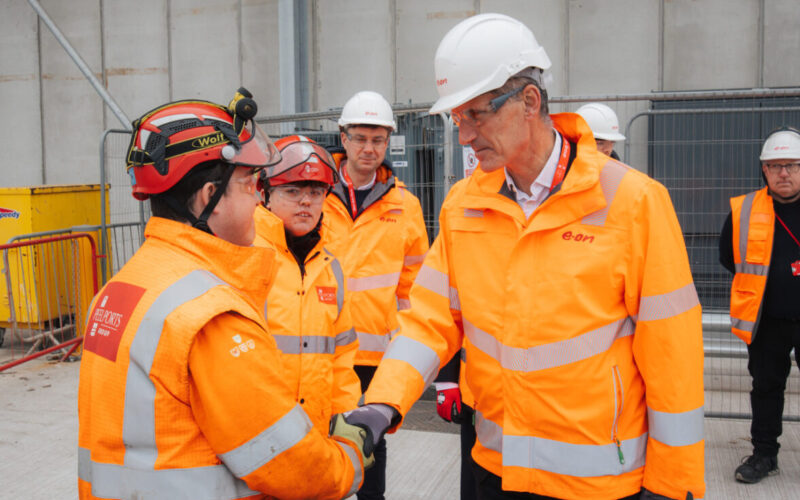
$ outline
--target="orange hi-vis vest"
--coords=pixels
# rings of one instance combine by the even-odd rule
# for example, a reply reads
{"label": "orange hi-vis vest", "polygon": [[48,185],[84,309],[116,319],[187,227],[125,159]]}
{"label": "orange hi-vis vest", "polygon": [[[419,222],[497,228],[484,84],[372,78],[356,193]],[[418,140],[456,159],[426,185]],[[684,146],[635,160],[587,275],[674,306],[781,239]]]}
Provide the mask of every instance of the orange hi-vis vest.
{"label": "orange hi-vis vest", "polygon": [[334,441],[316,430],[284,379],[279,353],[263,319],[266,296],[275,273],[274,251],[265,248],[241,247],[175,221],[152,217],[146,228],[144,245],[95,297],[86,327],[79,386],[78,490],[80,498],[282,498],[342,498],[358,490],[363,475],[360,454],[350,443]]}
{"label": "orange hi-vis vest", "polygon": [[[352,303],[353,323],[360,342],[355,364],[376,366],[397,329],[397,311],[409,307],[409,291],[429,247],[420,201],[382,164],[377,171],[375,187],[365,201],[363,210],[354,220],[343,201],[345,195],[341,183],[337,184],[325,200],[323,226],[330,234],[331,250],[341,260],[347,283],[348,299]],[[343,155],[334,154],[337,165],[341,166]]]}
{"label": "orange hi-vis vest", "polygon": [[404,416],[440,369],[464,344],[466,380],[475,400],[477,441],[471,453],[477,464],[502,478],[502,489],[563,498],[617,499],[639,492],[642,487],[671,499],[704,496],[703,355],[701,312],[681,231],[666,188],[649,177],[598,152],[588,126],[576,113],[553,114],[554,127],[578,149],[564,180],[528,218],[507,189],[503,168],[487,173],[480,169],[451,188],[440,213],[440,230],[411,289],[411,309],[399,313],[400,331],[387,350],[365,395],[366,403],[389,403]]}
{"label": "orange hi-vis vest", "polygon": [[320,228],[321,239],[307,256],[304,264],[306,274],[302,277],[299,265],[287,245],[282,220],[265,208],[259,207],[255,211],[256,233],[255,245],[275,248],[278,265],[277,275],[268,295],[266,316],[270,332],[282,354],[284,380],[294,392],[295,399],[304,409],[320,432],[327,433],[332,415],[355,409],[361,394],[360,382],[353,368],[358,342],[351,320],[349,303],[344,301],[345,289],[343,272],[338,260],[327,249],[325,228]]}
{"label": "orange hi-vis vest", "polygon": [[730,202],[732,211],[733,249],[735,272],[731,288],[730,314],[732,333],[748,344],[754,339],[760,315],[769,269],[774,235],[775,217],[773,202],[766,186],[760,190],[732,198]]}

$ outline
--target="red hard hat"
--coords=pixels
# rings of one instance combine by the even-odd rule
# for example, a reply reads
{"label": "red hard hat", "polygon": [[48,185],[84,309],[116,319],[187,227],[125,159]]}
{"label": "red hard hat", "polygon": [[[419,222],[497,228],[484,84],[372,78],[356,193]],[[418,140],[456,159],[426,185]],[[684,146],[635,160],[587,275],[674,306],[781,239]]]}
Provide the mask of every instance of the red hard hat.
{"label": "red hard hat", "polygon": [[162,193],[170,189],[194,167],[204,162],[217,160],[236,166],[243,166],[259,170],[279,162],[280,154],[267,136],[252,119],[258,109],[247,90],[241,89],[227,108],[207,101],[189,100],[170,103],[150,111],[134,122],[134,130],[127,156],[127,170],[132,179],[133,197],[143,201],[151,195]]}
{"label": "red hard hat", "polygon": [[281,155],[281,161],[261,172],[262,180],[266,186],[273,186],[296,182],[309,181],[316,181],[332,186],[337,182],[338,178],[335,162],[326,149],[309,138],[301,135],[292,135],[276,140],[275,145]]}

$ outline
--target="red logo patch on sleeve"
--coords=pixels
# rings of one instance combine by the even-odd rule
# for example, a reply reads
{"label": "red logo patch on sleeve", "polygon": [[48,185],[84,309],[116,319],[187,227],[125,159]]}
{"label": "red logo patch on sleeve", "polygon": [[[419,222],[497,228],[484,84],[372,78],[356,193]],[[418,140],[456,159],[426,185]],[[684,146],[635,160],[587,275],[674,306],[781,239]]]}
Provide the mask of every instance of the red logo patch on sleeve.
{"label": "red logo patch on sleeve", "polygon": [[122,335],[125,329],[133,311],[144,293],[145,289],[137,286],[121,282],[111,282],[96,299],[94,307],[90,313],[84,340],[84,349],[115,362]]}
{"label": "red logo patch on sleeve", "polygon": [[336,294],[337,290],[336,287],[330,287],[316,286],[317,293],[319,300],[323,303],[337,305]]}

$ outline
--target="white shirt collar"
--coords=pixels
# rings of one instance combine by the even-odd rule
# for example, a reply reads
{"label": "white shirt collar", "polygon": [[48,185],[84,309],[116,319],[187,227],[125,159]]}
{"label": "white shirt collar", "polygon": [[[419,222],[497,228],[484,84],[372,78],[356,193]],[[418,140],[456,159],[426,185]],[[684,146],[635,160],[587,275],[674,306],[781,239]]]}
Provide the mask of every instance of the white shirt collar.
{"label": "white shirt collar", "polygon": [[[549,192],[555,173],[561,150],[562,137],[559,133],[554,130],[555,135],[555,139],[553,148],[548,159],[540,173],[531,185],[530,188],[531,195],[528,195],[523,191],[517,188],[512,178],[504,166],[504,172],[508,186],[515,195],[517,202],[521,205],[527,216],[543,201]],[[526,209],[526,205],[534,204],[529,213]]]}

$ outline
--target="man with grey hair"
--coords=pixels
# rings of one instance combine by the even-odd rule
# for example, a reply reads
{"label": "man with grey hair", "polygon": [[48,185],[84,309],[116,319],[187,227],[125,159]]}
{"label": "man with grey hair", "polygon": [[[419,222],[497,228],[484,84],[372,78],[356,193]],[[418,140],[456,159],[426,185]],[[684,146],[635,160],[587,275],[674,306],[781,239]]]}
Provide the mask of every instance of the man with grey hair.
{"label": "man with grey hair", "polygon": [[400,313],[400,334],[391,342],[365,395],[366,404],[345,418],[377,435],[396,426],[440,369],[463,345],[467,386],[474,393],[477,440],[473,449],[478,499],[588,498],[597,499],[701,498],[704,494],[703,373],[701,313],[679,224],[665,187],[645,175],[598,152],[590,129],[580,116],[570,113],[548,115],[545,73],[551,62],[529,29],[520,22],[501,14],[482,14],[463,20],[445,35],[434,58],[439,97],[430,113],[450,112],[462,143],[473,147],[481,167],[452,188],[440,211],[440,230],[411,290],[411,308]]}

